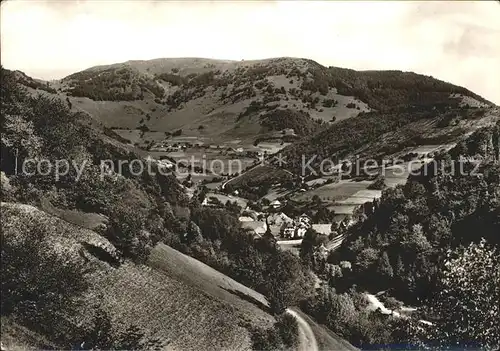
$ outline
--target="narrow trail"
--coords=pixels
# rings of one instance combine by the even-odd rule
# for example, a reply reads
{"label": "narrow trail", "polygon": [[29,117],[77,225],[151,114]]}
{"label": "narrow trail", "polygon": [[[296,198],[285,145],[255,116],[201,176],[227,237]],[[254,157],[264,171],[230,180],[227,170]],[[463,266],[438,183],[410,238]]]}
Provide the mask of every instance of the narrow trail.
{"label": "narrow trail", "polygon": [[[365,297],[369,304],[368,309],[373,311],[378,309],[381,313],[385,314],[389,314],[398,318],[409,318],[406,316],[401,314],[400,312],[391,310],[385,307],[383,303],[374,295],[373,294],[365,293]],[[428,325],[432,325],[434,324],[430,322],[425,320],[419,320],[420,323]],[[407,306],[406,310],[412,311],[417,309],[409,308]]]}
{"label": "narrow trail", "polygon": [[313,332],[310,326],[299,314],[289,308],[285,310],[290,315],[294,316],[298,323],[299,331],[299,340],[298,351],[317,351],[319,350],[317,342]]}

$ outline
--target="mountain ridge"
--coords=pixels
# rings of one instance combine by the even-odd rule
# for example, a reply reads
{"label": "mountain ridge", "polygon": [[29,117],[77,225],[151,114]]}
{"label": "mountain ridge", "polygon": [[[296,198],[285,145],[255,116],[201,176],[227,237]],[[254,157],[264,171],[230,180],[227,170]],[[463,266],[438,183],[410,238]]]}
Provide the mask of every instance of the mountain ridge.
{"label": "mountain ridge", "polygon": [[260,60],[243,61],[196,58],[159,58],[151,60],[131,60],[114,64],[95,66],[72,74],[48,85],[70,101],[73,107],[84,111],[108,127],[119,131],[120,135],[126,138],[129,130],[143,129],[145,132],[139,143],[145,145],[156,138],[152,135],[148,138],[148,131],[171,133],[182,128],[183,135],[221,142],[225,142],[236,136],[245,145],[250,145],[258,139],[273,137],[272,133],[288,128],[297,129],[296,122],[290,123],[289,119],[298,114],[298,123],[309,125],[304,131],[299,131],[299,137],[312,134],[340,121],[354,117],[362,112],[387,111],[422,103],[447,103],[455,99],[472,106],[495,106],[491,102],[464,88],[428,76],[394,70],[382,71],[359,71],[336,67],[325,67],[312,60],[301,58],[280,57]]}

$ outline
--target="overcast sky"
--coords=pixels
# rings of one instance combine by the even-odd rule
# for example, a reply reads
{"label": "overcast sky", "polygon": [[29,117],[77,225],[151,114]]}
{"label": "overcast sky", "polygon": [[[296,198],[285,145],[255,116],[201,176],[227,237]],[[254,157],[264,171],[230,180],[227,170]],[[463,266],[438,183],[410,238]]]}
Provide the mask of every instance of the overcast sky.
{"label": "overcast sky", "polygon": [[361,69],[396,69],[419,72],[463,86],[500,105],[500,3],[493,1],[464,2],[460,1],[397,2],[283,1],[169,1],[155,2],[122,0],[69,1],[11,0],[1,4],[1,59],[3,67],[21,70],[34,77],[45,79],[55,79],[92,66],[136,59],[149,59],[163,57],[200,57],[241,60],[286,56],[310,58],[324,65]]}

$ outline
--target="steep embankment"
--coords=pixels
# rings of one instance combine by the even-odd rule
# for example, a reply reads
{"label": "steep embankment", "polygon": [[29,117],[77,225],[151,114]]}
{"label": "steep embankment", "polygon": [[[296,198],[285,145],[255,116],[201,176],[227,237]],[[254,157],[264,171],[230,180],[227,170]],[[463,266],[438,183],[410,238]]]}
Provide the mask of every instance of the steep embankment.
{"label": "steep embankment", "polygon": [[[2,203],[2,226],[13,224],[19,221],[48,222],[55,230],[50,239],[55,247],[71,253],[74,259],[85,263],[90,272],[86,277],[90,285],[90,290],[84,294],[85,306],[91,306],[100,303],[110,314],[114,323],[133,323],[149,331],[152,335],[168,341],[168,348],[182,350],[191,350],[250,349],[250,341],[247,326],[269,327],[273,322],[274,318],[252,302],[252,295],[265,302],[262,296],[195,260],[165,246],[160,246],[153,251],[151,265],[156,268],[126,262],[117,267],[113,267],[90,253],[88,247],[101,247],[111,253],[115,252],[113,246],[100,235],[90,230],[82,229],[30,206],[10,203]],[[76,315],[65,316],[70,320],[86,323],[90,322],[91,316],[86,315],[86,309],[82,308]]]}
{"label": "steep embankment", "polygon": [[[46,222],[56,229],[50,239],[59,249],[72,253],[75,260],[84,261],[90,273],[86,277],[91,287],[84,297],[85,305],[102,304],[112,317],[114,323],[133,323],[151,332],[152,336],[156,336],[168,341],[168,348],[187,350],[249,349],[251,345],[247,327],[270,327],[275,319],[265,311],[269,307],[265,297],[204,264],[165,245],[159,244],[152,252],[147,265],[138,265],[127,261],[115,268],[89,252],[89,247],[100,247],[113,256],[116,252],[114,248],[106,239],[93,231],[81,228],[41,211],[33,206],[3,202],[1,205],[3,214],[2,225],[7,225],[21,221]],[[298,319],[302,350],[318,349],[313,329],[322,330],[322,328],[305,321],[293,310],[288,311]],[[28,344],[27,346],[40,347],[41,343],[48,343],[43,339],[28,331],[23,334],[30,335],[19,340],[21,327],[10,324],[6,329],[8,345]],[[77,315],[65,316],[70,320],[86,323],[91,321],[84,308]],[[330,337],[325,339],[326,345],[334,345],[345,341]],[[323,329],[322,334],[329,333]]]}

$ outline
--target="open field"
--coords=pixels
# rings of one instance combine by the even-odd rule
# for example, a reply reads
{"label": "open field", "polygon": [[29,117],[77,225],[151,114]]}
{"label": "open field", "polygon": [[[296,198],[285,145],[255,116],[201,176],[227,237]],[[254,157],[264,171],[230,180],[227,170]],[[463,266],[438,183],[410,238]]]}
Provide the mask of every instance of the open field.
{"label": "open field", "polygon": [[214,182],[205,184],[205,187],[210,190],[215,190],[219,188],[223,183],[223,182],[218,181],[220,182]]}
{"label": "open field", "polygon": [[345,205],[360,205],[374,200],[381,197],[382,191],[380,190],[372,190],[364,189],[358,191],[347,198],[348,199],[337,201],[337,203]]}
{"label": "open field", "polygon": [[348,198],[353,195],[360,190],[364,190],[373,182],[367,181],[341,180],[340,182],[327,184],[312,190],[302,193],[297,194],[294,198],[294,200],[299,201],[311,201],[313,196],[318,195],[322,201],[330,202],[334,202],[348,199]]}
{"label": "open field", "polygon": [[285,171],[277,168],[270,165],[259,165],[246,172],[240,176],[232,179],[228,181],[226,185],[232,185],[236,187],[242,184],[249,183],[247,182],[256,183],[263,182],[267,180],[290,179],[291,175]]}
{"label": "open field", "polygon": [[270,190],[263,198],[265,198],[272,202],[280,197],[283,197],[292,192],[292,191],[283,188],[279,186],[274,186],[276,187],[272,187]]}
{"label": "open field", "polygon": [[216,198],[224,204],[228,201],[233,202],[237,202],[239,206],[243,209],[247,207],[247,200],[243,198],[236,196],[232,195],[228,195],[217,193],[213,193],[211,192],[206,194],[206,198],[210,199],[210,197],[214,197]]}

